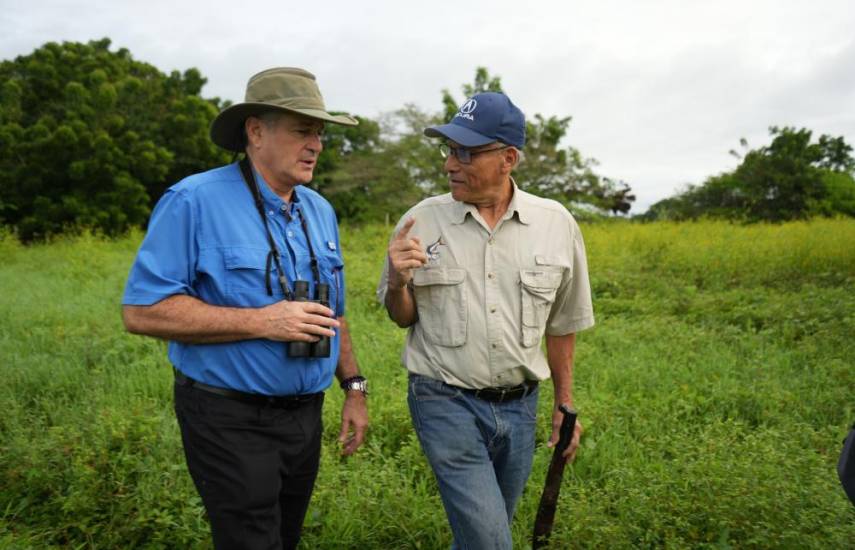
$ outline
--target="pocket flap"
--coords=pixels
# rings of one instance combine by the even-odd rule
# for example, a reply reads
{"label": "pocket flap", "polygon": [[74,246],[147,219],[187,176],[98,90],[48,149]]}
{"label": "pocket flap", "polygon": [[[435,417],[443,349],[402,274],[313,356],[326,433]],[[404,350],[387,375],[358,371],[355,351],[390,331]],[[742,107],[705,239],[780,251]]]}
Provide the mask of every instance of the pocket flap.
{"label": "pocket flap", "polygon": [[413,284],[416,286],[441,285],[448,285],[459,284],[463,282],[466,274],[466,270],[457,268],[424,268],[414,271]]}
{"label": "pocket flap", "polygon": [[341,269],[343,266],[343,260],[341,256],[333,252],[326,251],[322,251],[319,257],[319,261],[326,265],[329,269]]}
{"label": "pocket flap", "polygon": [[560,284],[562,276],[561,272],[534,270],[520,270],[520,280],[523,285],[529,288],[536,289],[556,289]]}
{"label": "pocket flap", "polygon": [[265,270],[267,256],[269,251],[265,249],[250,248],[242,247],[232,247],[224,250],[223,254],[226,269],[248,269]]}
{"label": "pocket flap", "polygon": [[560,258],[556,256],[535,255],[535,264],[541,266],[556,266],[563,267],[562,262]]}

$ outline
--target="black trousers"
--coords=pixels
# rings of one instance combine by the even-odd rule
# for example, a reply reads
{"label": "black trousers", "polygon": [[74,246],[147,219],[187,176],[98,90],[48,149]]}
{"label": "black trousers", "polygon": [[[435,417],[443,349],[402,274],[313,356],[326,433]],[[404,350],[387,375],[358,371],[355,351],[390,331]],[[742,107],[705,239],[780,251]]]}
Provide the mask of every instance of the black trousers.
{"label": "black trousers", "polygon": [[182,437],[187,466],[208,513],[215,547],[219,550],[245,549],[249,550],[290,549],[297,546],[319,466],[322,426],[321,414],[323,394],[313,401],[291,408],[249,404],[175,383],[175,410]]}

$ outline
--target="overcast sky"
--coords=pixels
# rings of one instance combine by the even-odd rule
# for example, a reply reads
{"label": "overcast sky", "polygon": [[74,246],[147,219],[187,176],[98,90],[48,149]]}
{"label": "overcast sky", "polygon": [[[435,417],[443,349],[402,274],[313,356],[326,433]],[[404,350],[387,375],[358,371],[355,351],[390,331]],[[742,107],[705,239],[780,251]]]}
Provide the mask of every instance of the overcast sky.
{"label": "overcast sky", "polygon": [[109,36],[115,49],[126,46],[137,60],[149,62],[166,72],[196,67],[209,79],[202,95],[241,101],[249,75],[272,66],[301,66],[316,74],[328,107],[370,117],[413,103],[425,109],[440,110],[441,89],[448,88],[459,98],[461,85],[472,80],[478,65],[501,77],[506,94],[529,116],[536,113],[573,117],[566,143],[599,161],[598,174],[627,181],[639,197],[632,211],[643,212],[649,205],[709,176],[736,167],[737,160],[727,153],[745,136],[753,148],[768,143],[769,125],[808,127],[818,134],[843,135],[849,144],[855,144],[855,4],[850,0],[602,0],[454,2],[446,1],[248,1],[240,2],[164,0],[62,1],[0,0],[0,59],[24,55],[48,41],[86,41]]}

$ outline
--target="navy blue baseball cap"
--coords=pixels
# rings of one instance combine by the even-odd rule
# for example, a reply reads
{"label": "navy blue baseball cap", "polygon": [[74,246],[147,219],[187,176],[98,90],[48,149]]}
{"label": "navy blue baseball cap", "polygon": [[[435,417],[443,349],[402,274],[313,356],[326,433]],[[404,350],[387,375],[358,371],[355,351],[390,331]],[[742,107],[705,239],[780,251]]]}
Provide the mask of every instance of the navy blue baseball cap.
{"label": "navy blue baseball cap", "polygon": [[525,143],[525,116],[510,100],[506,95],[496,92],[483,92],[468,98],[449,123],[424,129],[424,134],[429,137],[443,137],[465,147],[475,147],[498,141],[522,149]]}

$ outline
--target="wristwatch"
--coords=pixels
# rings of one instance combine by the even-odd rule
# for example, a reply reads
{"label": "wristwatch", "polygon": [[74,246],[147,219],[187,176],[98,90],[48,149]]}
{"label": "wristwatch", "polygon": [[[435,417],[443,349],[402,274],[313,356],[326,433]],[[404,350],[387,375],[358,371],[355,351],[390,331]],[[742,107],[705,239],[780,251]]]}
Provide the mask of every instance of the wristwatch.
{"label": "wristwatch", "polygon": [[367,380],[362,376],[354,376],[341,381],[340,386],[345,392],[352,390],[356,390],[361,391],[364,395],[368,395],[367,386]]}

